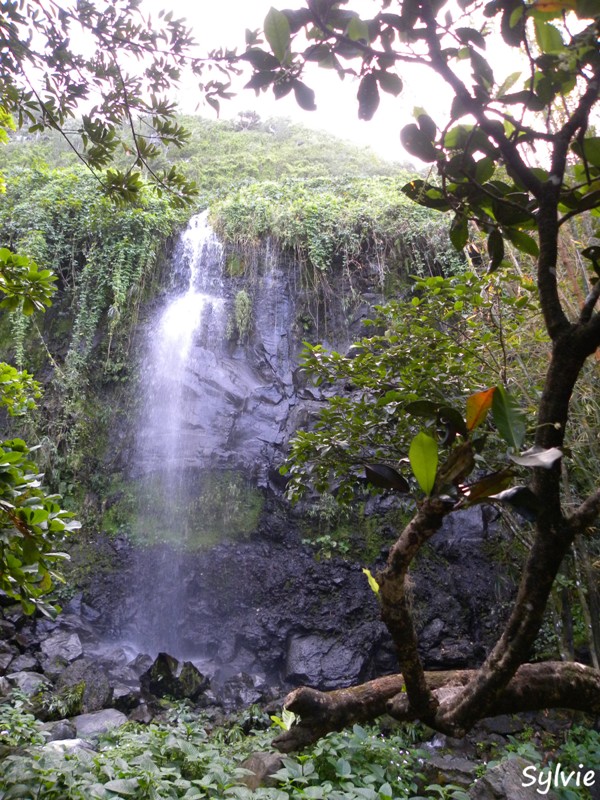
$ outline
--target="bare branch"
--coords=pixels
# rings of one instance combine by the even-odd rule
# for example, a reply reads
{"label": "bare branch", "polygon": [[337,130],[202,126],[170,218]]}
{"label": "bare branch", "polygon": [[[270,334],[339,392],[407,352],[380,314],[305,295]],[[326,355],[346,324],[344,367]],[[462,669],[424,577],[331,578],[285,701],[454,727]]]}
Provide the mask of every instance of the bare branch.
{"label": "bare branch", "polygon": [[592,289],[586,298],[579,317],[579,323],[583,325],[587,323],[591,320],[593,312],[597,302],[600,297],[600,281],[598,281],[593,285]]}
{"label": "bare branch", "polygon": [[583,531],[587,527],[595,522],[600,512],[600,487],[595,492],[582,503],[568,519],[569,523],[575,532]]}

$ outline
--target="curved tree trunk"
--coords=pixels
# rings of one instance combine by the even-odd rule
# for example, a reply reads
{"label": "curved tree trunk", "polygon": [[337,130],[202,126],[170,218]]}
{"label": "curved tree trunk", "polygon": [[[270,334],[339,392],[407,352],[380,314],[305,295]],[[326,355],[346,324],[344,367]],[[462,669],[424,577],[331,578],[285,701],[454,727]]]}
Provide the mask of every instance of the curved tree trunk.
{"label": "curved tree trunk", "polygon": [[[342,729],[352,724],[368,722],[386,713],[401,721],[409,721],[418,718],[408,701],[404,676],[398,674],[377,679],[355,687],[326,692],[304,687],[295,690],[286,697],[285,707],[300,717],[300,721],[274,740],[274,744],[281,752],[290,752],[310,745],[329,732]],[[544,662],[537,664],[523,664],[503,691],[498,694],[493,705],[488,711],[488,716],[551,708],[567,708],[600,715],[600,671],[577,663]],[[450,670],[424,673],[427,686],[440,705],[440,709],[467,686],[477,674],[478,670]]]}

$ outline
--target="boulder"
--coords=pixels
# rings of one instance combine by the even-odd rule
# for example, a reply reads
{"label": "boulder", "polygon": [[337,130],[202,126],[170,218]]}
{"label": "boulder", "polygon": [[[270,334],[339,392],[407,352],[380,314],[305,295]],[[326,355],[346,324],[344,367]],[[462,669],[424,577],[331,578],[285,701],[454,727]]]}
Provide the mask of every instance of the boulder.
{"label": "boulder", "polygon": [[163,697],[167,696],[177,699],[185,699],[196,700],[208,686],[209,682],[191,662],[184,662],[180,671],[178,660],[166,653],[159,653],[149,670],[142,674],[140,678],[140,683],[143,691],[156,697]]}
{"label": "boulder", "polygon": [[14,624],[10,620],[0,618],[0,640],[7,640],[14,636],[16,632],[16,628]]}
{"label": "boulder", "polygon": [[[0,674],[5,673],[11,663],[14,659],[15,653],[10,649],[6,649],[4,652],[0,649]],[[0,647],[3,647],[2,643],[0,643]]]}
{"label": "boulder", "polygon": [[14,673],[7,675],[7,679],[12,686],[20,689],[26,695],[31,696],[43,689],[51,686],[50,680],[45,676],[39,673],[23,671],[22,672]]}
{"label": "boulder", "polygon": [[104,669],[89,659],[85,658],[70,664],[60,675],[56,683],[57,690],[64,690],[82,684],[84,688],[81,702],[81,713],[86,714],[106,708],[111,704],[113,692]]}
{"label": "boulder", "polygon": [[250,676],[244,673],[239,673],[227,679],[219,690],[217,696],[220,703],[229,711],[249,706],[258,703],[264,699],[266,690],[266,686],[260,681],[256,681]]}
{"label": "boulder", "polygon": [[422,769],[425,785],[432,784],[436,784],[441,785],[449,783],[456,785],[464,789],[468,788],[474,783],[477,767],[475,762],[463,757],[451,755],[444,755],[432,754],[423,764]]}
{"label": "boulder", "polygon": [[288,644],[284,679],[294,684],[304,684],[321,687],[325,689],[347,686],[359,680],[365,668],[365,658],[361,652],[347,646],[343,641],[313,633],[293,634]]}
{"label": "boulder", "polygon": [[118,727],[124,724],[128,721],[126,715],[114,709],[105,709],[91,713],[75,716],[71,721],[76,726],[77,737],[82,738],[87,738],[96,736]]}
{"label": "boulder", "polygon": [[72,738],[74,739],[53,740],[49,742],[42,747],[42,751],[46,753],[59,754],[75,754],[81,751],[94,752],[88,742],[80,738]]}
{"label": "boulder", "polygon": [[553,790],[539,791],[546,788],[536,784],[526,786],[522,785],[528,782],[524,773],[524,768],[534,766],[541,771],[541,765],[535,765],[521,757],[515,757],[501,762],[486,772],[469,790],[469,797],[473,800],[538,800],[542,796],[549,800],[557,800],[558,796]]}
{"label": "boulder", "polygon": [[141,697],[140,689],[123,683],[116,683],[113,687],[113,697],[112,702],[113,706],[124,713],[128,713],[139,704]]}
{"label": "boulder", "polygon": [[83,654],[83,649],[81,641],[77,633],[65,631],[59,631],[54,633],[41,643],[41,650],[45,657],[50,660],[64,659],[67,662],[73,662]]}
{"label": "boulder", "polygon": [[252,754],[241,764],[241,768],[247,770],[249,774],[244,775],[240,780],[243,784],[253,791],[260,787],[273,787],[277,785],[277,781],[270,777],[275,773],[283,766],[283,758],[280,754],[257,752]]}
{"label": "boulder", "polygon": [[42,736],[49,742],[60,740],[62,741],[74,739],[76,734],[76,727],[70,720],[64,719],[45,723],[41,727]]}
{"label": "boulder", "polygon": [[23,654],[15,657],[10,665],[11,672],[30,671],[37,671],[39,668],[39,662],[32,656],[27,654]]}
{"label": "boulder", "polygon": [[148,671],[151,667],[153,663],[153,659],[150,655],[143,653],[139,653],[135,658],[128,662],[127,666],[135,672],[137,676],[141,676],[141,674]]}

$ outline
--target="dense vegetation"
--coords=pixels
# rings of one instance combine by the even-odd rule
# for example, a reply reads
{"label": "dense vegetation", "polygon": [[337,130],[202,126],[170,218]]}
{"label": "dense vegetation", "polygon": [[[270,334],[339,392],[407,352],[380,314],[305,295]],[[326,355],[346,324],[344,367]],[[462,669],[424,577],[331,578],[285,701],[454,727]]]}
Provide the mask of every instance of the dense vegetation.
{"label": "dense vegetation", "polygon": [[[28,711],[23,699],[16,697],[0,706],[0,749],[20,746],[23,750],[6,756],[0,768],[0,800],[26,800],[33,796],[42,800],[104,800],[126,797],[142,800],[224,798],[278,800],[402,800],[468,800],[466,789],[450,782],[433,783],[424,776],[432,749],[425,745],[429,734],[417,725],[387,727],[387,731],[355,725],[351,731],[330,734],[298,757],[283,757],[280,768],[269,778],[269,785],[251,789],[245,783],[251,773],[242,766],[251,753],[269,752],[275,733],[291,724],[290,715],[269,718],[255,707],[215,728],[211,720],[180,705],[164,712],[161,719],[146,727],[132,723],[98,738],[97,751],[83,750],[69,754],[45,747],[41,726]],[[544,733],[536,746],[532,742],[533,728],[527,727],[504,748],[494,744],[480,750],[479,778],[506,758],[523,757],[539,763],[548,758],[541,777],[545,780],[558,763],[575,768],[579,764],[596,764],[600,754],[597,734],[577,725],[566,734]],[[586,790],[569,788],[558,791],[562,800],[584,800]]]}
{"label": "dense vegetation", "polygon": [[[589,114],[598,97],[597,19],[574,37],[560,19],[564,4],[549,2],[543,10],[503,0],[487,5],[486,18],[497,17],[506,46],[528,51],[530,74],[519,93],[508,93],[519,77],[497,84],[483,54],[488,27],[456,27],[432,0],[404,1],[397,15],[386,12],[391,2],[382,0],[381,14],[368,22],[332,3],[311,4],[299,12],[269,12],[264,31],[270,53],[254,47],[263,43],[250,33],[246,57],[254,68],[254,88],[293,89],[302,105],[312,107],[311,91],[301,79],[305,59],[340,68],[338,56],[360,62],[359,115],[368,120],[376,111],[380,89],[398,95],[402,82],[392,69],[397,61],[424,59],[409,48],[420,41],[431,67],[445,77],[455,94],[452,127],[440,129],[425,112],[403,131],[403,144],[412,154],[438,166],[440,181],[412,179],[402,192],[421,207],[407,222],[394,173],[361,181],[333,173],[299,185],[288,150],[270,182],[250,186],[263,155],[258,144],[246,171],[231,182],[231,160],[201,190],[217,200],[213,216],[224,235],[244,253],[266,234],[297,255],[312,278],[338,266],[346,270],[368,263],[405,270],[405,253],[422,274],[441,273],[417,282],[409,310],[400,305],[380,309],[377,323],[386,333],[363,340],[349,358],[313,347],[307,361],[321,381],[349,383],[353,398],[335,398],[317,430],[297,438],[292,460],[292,492],[308,477],[322,491],[335,471],[339,499],[349,499],[358,481],[356,466],[369,460],[366,478],[379,488],[415,495],[416,516],[399,536],[385,569],[371,583],[398,651],[402,675],[329,697],[309,689],[298,690],[288,701],[303,719],[276,742],[282,750],[308,745],[334,729],[390,711],[400,720],[420,719],[439,731],[462,736],[484,715],[557,704],[588,710],[599,710],[599,669],[565,662],[526,663],[542,624],[544,611],[569,552],[590,564],[581,540],[597,520],[600,491],[580,475],[572,493],[559,464],[570,453],[564,430],[579,399],[587,394],[584,364],[600,343],[598,246],[581,249],[591,268],[580,280],[585,290],[581,309],[564,304],[558,254],[559,227],[597,208],[598,138],[588,133]],[[71,84],[69,67],[94,69],[95,80],[109,79],[104,104],[105,126],[85,117],[78,134],[92,168],[125,158],[122,168],[88,180],[71,165],[54,172],[39,163],[32,172],[8,168],[3,235],[23,256],[3,251],[3,276],[25,271],[30,285],[5,286],[3,306],[24,312],[12,333],[15,358],[24,365],[33,349],[23,320],[50,297],[36,297],[36,282],[49,285],[51,266],[76,300],[72,343],[60,353],[41,333],[41,370],[50,365],[65,405],[48,440],[64,459],[64,472],[50,465],[54,480],[72,486],[101,471],[115,444],[93,424],[90,356],[105,364],[99,381],[103,388],[127,380],[129,336],[141,301],[150,297],[160,264],[159,245],[180,221],[161,191],[169,184],[179,204],[197,192],[169,162],[168,142],[184,145],[185,136],[157,97],[148,108],[158,143],[131,127],[130,149],[116,122],[131,119],[125,80],[67,53],[63,65],[67,93],[57,106],[58,89],[49,85],[53,100],[42,104],[40,123],[29,109],[40,102],[8,81],[7,108],[34,123],[30,131],[61,127],[87,88]],[[535,527],[518,597],[507,628],[481,669],[441,676],[424,673],[410,607],[408,569],[415,555],[451,512],[489,499],[510,504]],[[202,797],[210,792],[241,794],[213,769],[221,753],[208,750],[209,767],[199,775],[186,761],[204,765],[200,747],[207,734],[187,728],[185,748],[161,729],[156,738],[174,750],[156,757],[155,729],[111,741],[123,759],[54,763],[9,760],[15,783],[8,797],[28,796],[27,779],[61,797],[72,787],[74,796],[134,796],[165,777],[170,796]],[[3,530],[3,562],[20,589],[11,593],[31,613],[48,584],[43,548],[29,546],[33,530],[46,546],[68,517],[39,488],[23,442],[5,443],[4,494],[12,485],[19,501],[18,515],[6,501],[2,510],[16,531]],[[490,272],[506,268],[509,243],[536,260],[538,305],[552,349],[549,369],[542,378],[544,354],[524,364],[520,352],[530,304],[527,274],[505,287],[465,272],[460,282],[442,275],[463,271],[463,259],[424,261],[416,221],[431,210],[453,211],[450,239],[458,253],[485,240]],[[363,728],[353,728],[370,762],[356,787],[351,761],[341,755],[333,765],[325,743],[297,762],[287,762],[274,796],[334,796],[339,784],[339,797],[390,797],[403,776],[386,751],[384,772]],[[5,369],[16,390],[8,404],[28,410],[37,387]],[[551,150],[551,170],[532,167],[523,152],[533,142]],[[519,380],[527,384],[524,398],[538,414],[530,423],[512,392]],[[545,110],[541,128],[516,120],[514,106],[533,114]],[[136,27],[127,38],[148,51],[158,41]],[[114,213],[99,189],[137,204]],[[293,51],[295,34],[308,26],[312,44],[300,54]],[[586,21],[596,11],[586,0],[568,3]],[[80,460],[92,441],[97,465],[82,471]],[[175,29],[176,56],[189,45],[185,30]],[[36,736],[32,721],[7,713],[17,726]],[[465,83],[455,62],[468,60],[474,71]],[[156,193],[149,196],[137,168],[153,179]],[[400,462],[407,451],[413,477],[402,476]],[[140,101],[142,82],[130,81],[133,98]],[[93,6],[82,6],[88,22],[98,21]],[[535,470],[529,487],[517,467]],[[36,584],[26,597],[22,593],[33,570]],[[444,47],[449,28],[460,47]],[[181,771],[166,765],[177,758],[183,752]],[[329,738],[346,753],[353,745]],[[239,125],[249,129],[256,123],[248,116]],[[521,452],[528,433],[534,447]],[[109,102],[117,104],[118,114],[108,114]],[[325,765],[313,762],[325,750]],[[240,342],[247,328],[238,323]],[[48,65],[48,54],[34,63]]]}
{"label": "dense vegetation", "polygon": [[[83,519],[88,535],[98,526],[112,533],[124,524],[131,530],[131,494],[122,475],[123,456],[110,437],[117,418],[124,427],[135,417],[136,375],[132,344],[140,314],[169,280],[166,257],[171,236],[184,225],[191,211],[178,209],[167,193],[159,197],[152,188],[140,189],[131,204],[114,204],[95,175],[80,164],[72,149],[57,132],[30,134],[22,130],[8,135],[4,150],[6,191],[0,205],[0,233],[6,245],[55,275],[58,292],[45,317],[14,315],[2,318],[2,357],[44,379],[45,393],[38,411],[30,409],[9,430],[40,446],[37,461],[48,482]],[[165,169],[177,166],[199,185],[199,202],[212,204],[214,218],[225,239],[235,247],[228,266],[241,279],[249,249],[253,250],[260,236],[270,235],[280,249],[301,259],[308,295],[318,293],[340,269],[360,281],[363,268],[376,271],[375,280],[391,290],[414,269],[440,271],[444,262],[461,266],[451,252],[444,225],[405,200],[398,200],[399,175],[407,175],[365,151],[278,119],[262,123],[250,114],[228,124],[186,117],[190,137],[183,148],[165,145],[157,157]],[[252,274],[244,276],[231,313],[231,332],[241,341],[247,340],[252,310],[250,301]],[[114,496],[121,498],[115,508],[109,499]],[[280,218],[268,217],[279,207]],[[260,167],[261,183],[253,183]]]}

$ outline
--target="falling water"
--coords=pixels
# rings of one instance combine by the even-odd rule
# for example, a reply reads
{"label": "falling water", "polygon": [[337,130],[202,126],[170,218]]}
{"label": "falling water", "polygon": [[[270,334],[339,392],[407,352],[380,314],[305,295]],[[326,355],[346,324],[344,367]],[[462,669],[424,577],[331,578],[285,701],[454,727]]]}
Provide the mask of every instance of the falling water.
{"label": "falling water", "polygon": [[197,475],[189,469],[198,463],[198,452],[202,447],[203,432],[219,409],[220,398],[209,390],[199,388],[199,375],[208,376],[218,368],[219,352],[225,340],[225,315],[222,277],[223,253],[204,212],[192,218],[177,247],[173,266],[186,289],[171,293],[150,329],[148,351],[143,366],[143,393],[139,425],[136,434],[136,500],[138,507],[134,533],[145,549],[143,573],[139,575],[135,594],[139,602],[131,636],[140,649],[150,652],[164,650],[181,656],[182,610],[186,599],[182,569],[190,543],[189,508],[198,492]]}

